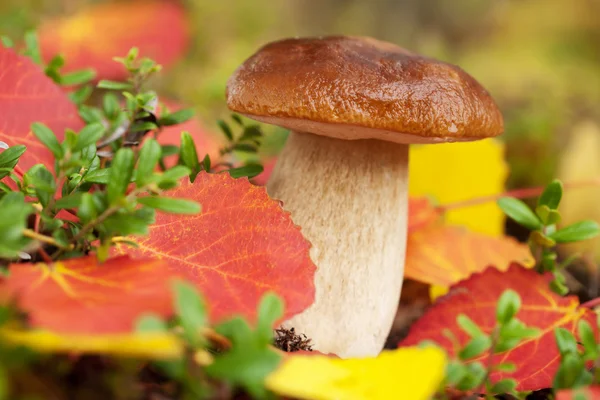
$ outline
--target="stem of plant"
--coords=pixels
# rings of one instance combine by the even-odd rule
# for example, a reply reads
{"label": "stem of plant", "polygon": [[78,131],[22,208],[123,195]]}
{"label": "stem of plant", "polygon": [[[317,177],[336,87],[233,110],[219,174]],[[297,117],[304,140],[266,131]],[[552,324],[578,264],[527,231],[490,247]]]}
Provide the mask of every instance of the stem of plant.
{"label": "stem of plant", "polygon": [[70,247],[66,247],[58,242],[53,238],[52,237],[41,234],[33,230],[29,229],[24,229],[22,233],[22,235],[31,239],[37,240],[44,243],[52,245],[56,247],[65,249],[69,251]]}
{"label": "stem of plant", "polygon": [[[522,199],[534,197],[541,195],[545,189],[545,186],[540,186],[538,187],[517,189],[505,192],[497,195],[483,196],[462,201],[440,205],[436,208],[442,212],[445,212],[450,210],[472,206],[483,204],[489,202],[496,201],[504,197],[512,197]],[[565,189],[569,189],[584,188],[590,186],[600,186],[600,179],[593,179],[591,180],[587,180],[562,184]]]}
{"label": "stem of plant", "polygon": [[593,308],[599,305],[600,305],[600,297],[598,297],[583,303],[582,305],[581,303],[581,307],[589,308]]}

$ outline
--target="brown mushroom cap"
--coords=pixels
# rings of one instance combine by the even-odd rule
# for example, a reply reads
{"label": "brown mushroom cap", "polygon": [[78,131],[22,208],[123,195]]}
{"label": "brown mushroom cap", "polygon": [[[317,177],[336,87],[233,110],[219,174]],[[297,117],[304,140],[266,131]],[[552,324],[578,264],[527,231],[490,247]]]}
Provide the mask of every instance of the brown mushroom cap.
{"label": "brown mushroom cap", "polygon": [[400,143],[428,143],[475,140],[500,135],[503,131],[503,118],[492,97],[475,79],[456,66],[412,53],[393,44],[363,37],[330,36],[332,37],[287,39],[267,44],[240,66],[227,82],[227,100],[229,108],[254,119],[282,126],[293,130],[346,139],[377,139]]}

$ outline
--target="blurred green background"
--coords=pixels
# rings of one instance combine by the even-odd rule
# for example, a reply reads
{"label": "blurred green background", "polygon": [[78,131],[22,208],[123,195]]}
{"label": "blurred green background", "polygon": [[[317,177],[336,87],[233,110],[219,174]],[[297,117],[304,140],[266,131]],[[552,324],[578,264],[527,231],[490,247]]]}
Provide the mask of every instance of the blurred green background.
{"label": "blurred green background", "polygon": [[[393,42],[414,51],[459,65],[482,83],[498,101],[506,119],[506,132],[502,139],[507,143],[507,159],[511,166],[508,188],[544,184],[557,175],[562,152],[569,143],[573,130],[581,121],[596,126],[600,120],[600,0],[382,0],[370,1],[344,0],[217,0],[183,0],[192,28],[192,43],[188,53],[174,68],[169,70],[161,84],[167,92],[196,106],[201,116],[213,127],[212,121],[225,115],[224,89],[227,78],[241,62],[266,42],[290,36],[337,34],[367,35]],[[0,5],[0,32],[17,38],[27,29],[37,26],[44,18],[72,13],[91,3],[107,3],[99,0],[1,0]],[[169,29],[157,20],[146,26],[150,30]]]}

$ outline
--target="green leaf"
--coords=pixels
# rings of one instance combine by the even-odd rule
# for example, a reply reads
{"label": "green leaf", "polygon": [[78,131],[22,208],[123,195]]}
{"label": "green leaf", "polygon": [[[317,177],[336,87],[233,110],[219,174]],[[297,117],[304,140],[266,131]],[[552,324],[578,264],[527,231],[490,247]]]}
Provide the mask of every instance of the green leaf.
{"label": "green leaf", "polygon": [[70,100],[74,103],[78,105],[81,105],[88,100],[91,95],[93,91],[93,87],[90,85],[85,85],[72,92],[68,93]]}
{"label": "green leaf", "polygon": [[158,127],[155,123],[151,122],[143,121],[145,122],[137,122],[132,125],[129,130],[131,132],[144,132],[157,129]]}
{"label": "green leaf", "polygon": [[211,160],[209,155],[207,154],[206,154],[202,162],[202,166],[205,171],[210,172],[211,168]]}
{"label": "green leaf", "polygon": [[193,109],[183,109],[174,112],[162,117],[158,121],[158,125],[163,126],[167,126],[180,124],[189,120],[194,117],[194,113]]}
{"label": "green leaf", "polygon": [[12,48],[14,47],[14,43],[12,39],[7,36],[3,35],[1,35],[0,38],[0,40],[5,48]]}
{"label": "green leaf", "polygon": [[239,178],[246,177],[251,178],[256,176],[263,172],[264,169],[262,165],[258,164],[248,164],[242,167],[229,169],[227,172],[234,178]]}
{"label": "green leaf", "polygon": [[194,285],[187,282],[179,281],[174,283],[175,301],[175,308],[186,338],[194,348],[200,347],[203,342],[201,333],[201,329],[207,325],[207,310],[204,302]]}
{"label": "green leaf", "polygon": [[567,353],[562,355],[560,365],[554,377],[553,386],[554,389],[566,389],[579,387],[585,384],[591,383],[592,377],[590,373],[585,368],[585,362],[577,353]]}
{"label": "green leaf", "polygon": [[148,227],[155,222],[155,213],[153,209],[145,207],[129,213],[122,211],[112,215],[103,222],[101,228],[115,236],[142,235],[147,235],[149,231]]}
{"label": "green leaf", "polygon": [[242,152],[251,153],[256,153],[258,150],[257,146],[249,144],[243,143],[239,143],[233,146],[233,150]]}
{"label": "green leaf", "polygon": [[103,100],[103,108],[106,115],[112,120],[118,115],[121,110],[121,106],[117,97],[114,93],[109,92],[104,95]]}
{"label": "green leaf", "polygon": [[108,200],[111,205],[115,205],[123,198],[130,183],[134,168],[135,158],[133,150],[126,148],[121,148],[115,154],[111,164],[109,181],[106,188]]}
{"label": "green leaf", "polygon": [[494,365],[493,369],[496,371],[511,373],[515,371],[516,371],[516,365],[513,363],[502,363]]}
{"label": "green leaf", "polygon": [[537,230],[542,228],[542,224],[538,217],[533,212],[524,202],[518,199],[509,197],[505,197],[498,200],[498,205],[503,211],[508,216],[516,222],[525,227],[531,230]]}
{"label": "green leaf", "polygon": [[159,316],[152,314],[145,314],[140,317],[136,322],[135,327],[135,331],[147,333],[148,332],[164,332],[168,331],[168,327],[166,323]]}
{"label": "green leaf", "polygon": [[51,172],[42,164],[36,164],[25,174],[28,182],[34,187],[36,195],[43,207],[46,207],[49,203],[56,190],[56,184],[55,179]]}
{"label": "green leaf", "polygon": [[4,150],[0,153],[0,168],[8,168],[12,169],[17,165],[19,158],[23,155],[26,150],[26,146],[22,145],[16,145]]}
{"label": "green leaf", "polygon": [[169,213],[182,214],[198,214],[201,210],[200,204],[194,201],[190,200],[176,198],[153,196],[147,196],[136,199],[139,203],[158,210]]}
{"label": "green leaf", "polygon": [[109,181],[111,172],[111,168],[106,168],[104,169],[100,169],[88,172],[83,178],[84,182],[94,183],[101,184],[107,184]]}
{"label": "green leaf", "polygon": [[558,328],[554,329],[554,334],[559,352],[563,355],[567,353],[577,353],[577,342],[575,338],[571,332],[564,328]]}
{"label": "green leaf", "polygon": [[535,211],[538,216],[544,225],[552,225],[556,224],[560,221],[561,217],[560,213],[556,210],[552,210],[546,205],[541,205],[537,207]]}
{"label": "green leaf", "polygon": [[486,351],[491,348],[491,340],[488,336],[482,335],[484,336],[478,336],[473,338],[459,351],[458,355],[461,360],[469,360],[480,355]]}
{"label": "green leaf", "polygon": [[65,209],[78,208],[81,203],[83,192],[75,192],[57,200],[55,204],[57,209]]}
{"label": "green leaf", "polygon": [[468,372],[465,366],[461,362],[455,361],[450,361],[447,366],[445,379],[447,386],[454,386],[467,377]]}
{"label": "green leaf", "polygon": [[63,149],[55,135],[47,126],[41,123],[36,122],[31,125],[31,129],[34,134],[52,153],[57,159],[61,159],[64,155]]}
{"label": "green leaf", "polygon": [[468,334],[472,338],[482,336],[486,336],[484,332],[479,328],[475,322],[470,319],[466,314],[460,314],[456,317],[456,321],[460,328]]}
{"label": "green leaf", "polygon": [[466,365],[465,368],[467,373],[464,379],[456,385],[456,389],[463,391],[472,390],[478,387],[482,384],[484,380],[487,375],[487,371],[485,367],[479,362],[474,362]]}
{"label": "green leaf", "polygon": [[162,152],[162,157],[167,157],[173,155],[175,155],[179,153],[179,146],[171,145],[163,145],[161,146]]}
{"label": "green leaf", "polygon": [[599,355],[598,343],[597,343],[594,332],[589,323],[583,319],[578,322],[578,334],[580,339],[583,344],[587,358],[590,360],[595,360]]}
{"label": "green leaf", "polygon": [[83,224],[88,223],[94,219],[98,216],[98,211],[95,202],[91,193],[83,193],[80,198],[80,201],[77,210],[77,215]]}
{"label": "green leaf", "polygon": [[248,140],[261,138],[263,135],[261,130],[259,126],[257,125],[252,125],[245,127],[245,128],[239,140],[239,141],[243,141]]}
{"label": "green leaf", "polygon": [[178,181],[183,178],[187,176],[191,173],[190,169],[184,166],[175,166],[167,170],[161,175],[161,181]]}
{"label": "green leaf", "polygon": [[231,130],[231,129],[226,122],[222,120],[218,120],[217,123],[221,131],[223,132],[226,137],[230,142],[233,141],[233,134]]}
{"label": "green leaf", "polygon": [[216,326],[217,332],[229,338],[232,344],[232,349],[216,356],[213,363],[204,368],[208,376],[224,381],[235,387],[242,387],[254,398],[265,398],[267,394],[264,384],[265,377],[276,369],[282,357],[270,348],[269,344],[263,342],[257,334],[250,329],[247,322],[240,318],[236,318]]}
{"label": "green leaf", "polygon": [[22,236],[23,231],[26,227],[27,218],[33,213],[34,209],[30,204],[25,202],[25,197],[23,193],[17,192],[13,192],[5,194],[0,201],[0,257],[11,258],[16,257],[21,250],[29,241]]}
{"label": "green leaf", "polygon": [[154,139],[148,139],[142,147],[140,151],[136,173],[136,186],[139,188],[145,185],[153,175],[154,170],[160,159],[162,154],[162,150],[160,144]]}
{"label": "green leaf", "polygon": [[133,89],[133,85],[129,83],[125,82],[120,82],[108,80],[101,80],[97,85],[98,88],[112,90],[129,90]]}
{"label": "green leaf", "polygon": [[26,47],[24,54],[30,58],[35,63],[39,65],[43,65],[43,62],[41,54],[37,35],[35,31],[31,30],[26,32],[24,36],[24,39]]}
{"label": "green leaf", "polygon": [[510,290],[505,290],[499,299],[497,305],[496,317],[499,324],[505,324],[509,322],[517,313],[521,305],[521,300],[519,295],[515,291],[508,289]]}
{"label": "green leaf", "polygon": [[61,80],[61,84],[65,86],[75,86],[87,83],[93,80],[96,76],[95,70],[91,69],[85,69],[76,71],[62,75]]}
{"label": "green leaf", "polygon": [[546,187],[544,191],[538,200],[538,206],[544,205],[553,210],[557,209],[561,200],[563,192],[563,186],[560,180],[554,180],[548,185]]}
{"label": "green leaf", "polygon": [[96,143],[105,133],[105,127],[100,123],[96,122],[87,125],[80,131],[77,137],[77,141],[73,149],[75,151],[80,151],[89,146]]}
{"label": "green leaf", "polygon": [[188,167],[191,171],[190,179],[193,182],[196,176],[200,169],[200,166],[196,149],[196,146],[192,137],[189,133],[184,131],[181,134],[180,159],[183,164]]}
{"label": "green leaf", "polygon": [[600,227],[597,222],[590,220],[578,222],[561,229],[548,236],[558,243],[566,243],[587,240],[597,236],[600,232]]}
{"label": "green leaf", "polygon": [[275,322],[282,317],[284,309],[283,301],[274,292],[267,292],[262,298],[259,304],[258,309],[257,335],[266,343],[271,343],[273,338],[273,331]]}
{"label": "green leaf", "polygon": [[508,378],[498,381],[492,385],[490,392],[493,394],[505,394],[514,393],[516,388],[517,382],[513,379]]}

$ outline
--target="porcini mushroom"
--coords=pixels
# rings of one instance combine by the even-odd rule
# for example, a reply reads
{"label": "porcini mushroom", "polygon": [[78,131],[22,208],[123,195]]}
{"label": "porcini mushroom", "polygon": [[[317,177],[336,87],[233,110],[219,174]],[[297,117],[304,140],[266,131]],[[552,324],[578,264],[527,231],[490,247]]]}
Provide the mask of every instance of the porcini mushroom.
{"label": "porcini mushroom", "polygon": [[281,200],[312,245],[311,256],[318,269],[315,277],[316,295],[313,305],[284,323],[311,338],[316,350],[344,357],[372,356],[380,352],[389,333],[397,308],[403,280],[407,224],[408,150],[411,143],[442,143],[477,140],[496,136],[504,132],[502,115],[489,93],[472,77],[456,66],[415,54],[393,44],[363,37],[331,36],[332,37],[287,39],[266,44],[241,65],[229,79],[226,94],[229,108],[250,118],[289,129],[290,133],[267,185],[269,196]]}

